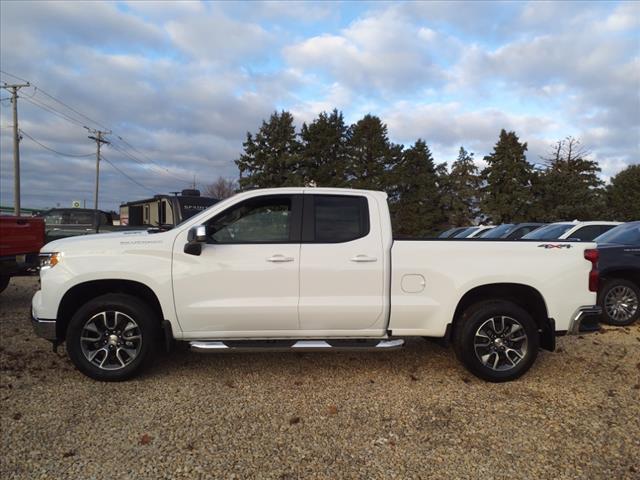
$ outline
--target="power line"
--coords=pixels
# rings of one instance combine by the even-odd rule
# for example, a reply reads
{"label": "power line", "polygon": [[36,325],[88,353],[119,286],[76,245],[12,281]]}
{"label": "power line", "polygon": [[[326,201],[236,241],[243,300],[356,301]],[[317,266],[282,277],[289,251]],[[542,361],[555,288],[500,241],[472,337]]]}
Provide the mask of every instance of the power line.
{"label": "power line", "polygon": [[[116,135],[117,138],[130,147],[130,148],[144,156],[151,163],[152,163],[163,170],[167,173],[171,175],[171,173],[166,167],[163,167],[155,162],[143,152],[141,152],[119,135]],[[188,182],[188,180],[186,180],[174,175],[172,175],[175,178],[179,180],[184,182]]]}
{"label": "power line", "polygon": [[[125,148],[116,144],[112,142],[111,146],[116,150],[139,164],[153,168],[159,173],[163,175],[168,175],[174,179],[184,183],[189,183],[189,181],[185,179],[178,176],[174,175],[167,169],[158,165],[154,162],[145,162]],[[116,137],[126,143],[121,137],[116,135]],[[132,146],[131,148],[135,150]]]}
{"label": "power line", "polygon": [[[84,121],[67,113],[44,101],[43,99],[35,98],[36,94],[41,93],[64,107],[78,116],[109,131],[108,127],[77,110],[61,100],[35,85],[31,85],[35,88],[33,94],[29,97],[20,97],[28,102],[73,124],[87,128]],[[114,148],[124,155],[137,162],[144,165],[146,162],[133,154],[130,150],[136,152],[145,157],[150,166],[159,172],[183,183],[188,183],[191,181],[173,173],[167,168],[160,165],[153,160],[147,155],[136,148],[121,136],[116,134],[116,136],[122,143],[119,148],[114,146]],[[15,75],[0,70],[0,72],[11,77],[21,79]]]}
{"label": "power line", "polygon": [[64,157],[90,157],[94,155],[93,153],[83,154],[75,154],[63,153],[58,151],[43,144],[22,129],[20,129],[20,133],[27,137],[37,144],[41,147],[54,153]]}
{"label": "power line", "polygon": [[107,159],[103,154],[100,158],[105,161],[110,165],[117,171],[133,183],[155,194],[157,192],[156,191],[146,186],[134,179],[119,168],[112,162]]}
{"label": "power line", "polygon": [[4,71],[2,70],[0,70],[0,73],[2,73],[9,76],[13,78],[24,82],[29,83],[28,81],[22,78]]}
{"label": "power line", "polygon": [[82,113],[50,94],[38,87],[34,85],[35,91],[34,95],[38,92],[42,93],[48,97],[64,106],[68,109],[80,116],[106,130],[111,130],[102,124]]}
{"label": "power line", "polygon": [[34,105],[55,115],[77,126],[85,127],[84,123],[78,121],[78,120],[71,117],[47,105],[48,104],[41,103],[34,99],[25,97],[20,97],[29,103]]}

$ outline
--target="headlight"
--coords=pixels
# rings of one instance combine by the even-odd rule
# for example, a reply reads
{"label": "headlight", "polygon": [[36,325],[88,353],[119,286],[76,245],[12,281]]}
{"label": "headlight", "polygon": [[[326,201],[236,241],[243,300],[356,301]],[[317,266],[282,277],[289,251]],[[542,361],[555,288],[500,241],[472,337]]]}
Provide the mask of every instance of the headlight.
{"label": "headlight", "polygon": [[58,264],[62,259],[62,252],[55,252],[51,253],[42,253],[39,255],[40,265],[40,269],[44,269],[51,268]]}

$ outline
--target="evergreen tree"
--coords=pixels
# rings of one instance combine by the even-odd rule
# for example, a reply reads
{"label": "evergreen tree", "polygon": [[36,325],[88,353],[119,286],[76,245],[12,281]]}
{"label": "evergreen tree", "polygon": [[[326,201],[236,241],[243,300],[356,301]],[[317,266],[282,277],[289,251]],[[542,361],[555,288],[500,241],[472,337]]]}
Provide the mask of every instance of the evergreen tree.
{"label": "evergreen tree", "polygon": [[446,191],[443,195],[448,224],[452,226],[463,226],[473,224],[479,213],[480,189],[482,183],[478,169],[473,159],[473,153],[469,153],[461,145],[457,160],[453,162],[450,172],[447,177],[447,184]]}
{"label": "evergreen tree", "polygon": [[640,220],[640,165],[630,165],[611,179],[611,183],[607,189],[607,204],[610,216],[612,220],[625,221],[636,221]]}
{"label": "evergreen tree", "polygon": [[394,229],[394,233],[405,236],[425,236],[440,229],[444,223],[444,219],[440,203],[436,169],[430,150],[424,141],[419,138],[413,146],[402,153],[401,159],[394,168],[392,174],[395,201],[390,205]]}
{"label": "evergreen tree", "polygon": [[488,165],[482,172],[482,177],[486,184],[483,190],[483,197],[481,203],[483,213],[487,214],[494,223],[509,223],[529,220],[533,212],[533,203],[532,182],[534,177],[533,168],[526,158],[527,144],[521,143],[515,132],[507,132],[502,128],[499,139],[492,153],[484,158]]}
{"label": "evergreen tree", "polygon": [[585,220],[594,219],[599,216],[603,208],[603,183],[598,176],[601,170],[596,162],[587,159],[589,154],[580,144],[579,140],[572,137],[568,137],[555,144],[550,155],[545,158],[546,169],[541,173],[539,189],[540,193],[538,218],[543,221],[571,220],[576,219]]}
{"label": "evergreen tree", "polygon": [[393,190],[390,185],[390,171],[401,156],[402,146],[392,144],[388,139],[387,128],[377,116],[367,115],[349,128],[349,139],[347,145],[347,156],[346,177],[349,187],[388,191]]}
{"label": "evergreen tree", "polygon": [[335,109],[330,114],[323,112],[310,124],[303,124],[300,135],[302,147],[301,158],[301,173],[304,177],[306,183],[312,183],[318,187],[345,186],[345,170],[347,159],[348,128],[345,124],[342,113]]}
{"label": "evergreen tree", "polygon": [[299,174],[300,152],[300,145],[297,138],[292,114],[286,111],[272,113],[268,122],[263,121],[262,125],[255,136],[248,132],[246,140],[243,144],[244,153],[235,162],[240,171],[239,185],[241,189],[289,186],[302,186],[303,180]]}

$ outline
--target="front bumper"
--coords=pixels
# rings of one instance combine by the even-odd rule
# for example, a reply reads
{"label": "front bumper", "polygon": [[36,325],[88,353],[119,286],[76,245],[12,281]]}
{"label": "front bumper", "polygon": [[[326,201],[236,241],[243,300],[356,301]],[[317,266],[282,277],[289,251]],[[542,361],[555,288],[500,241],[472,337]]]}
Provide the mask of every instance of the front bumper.
{"label": "front bumper", "polygon": [[47,340],[53,341],[57,341],[56,326],[56,320],[40,319],[35,316],[33,310],[31,312],[31,320],[32,326],[36,335]]}
{"label": "front bumper", "polygon": [[601,307],[595,305],[590,306],[583,306],[577,309],[573,316],[572,316],[567,334],[571,335],[575,335],[579,333],[581,324],[588,319],[590,323],[597,323],[602,311]]}

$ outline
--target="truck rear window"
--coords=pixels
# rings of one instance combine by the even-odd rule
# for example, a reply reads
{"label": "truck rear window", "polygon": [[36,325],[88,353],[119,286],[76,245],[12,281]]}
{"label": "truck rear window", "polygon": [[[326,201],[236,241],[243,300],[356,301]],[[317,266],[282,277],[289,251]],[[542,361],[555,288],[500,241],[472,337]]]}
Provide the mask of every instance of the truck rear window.
{"label": "truck rear window", "polygon": [[338,243],[351,241],[366,236],[369,232],[369,216],[367,200],[365,197],[352,196],[314,195],[315,219],[314,223],[315,231],[315,243]]}

